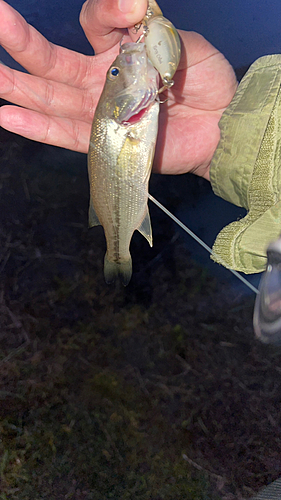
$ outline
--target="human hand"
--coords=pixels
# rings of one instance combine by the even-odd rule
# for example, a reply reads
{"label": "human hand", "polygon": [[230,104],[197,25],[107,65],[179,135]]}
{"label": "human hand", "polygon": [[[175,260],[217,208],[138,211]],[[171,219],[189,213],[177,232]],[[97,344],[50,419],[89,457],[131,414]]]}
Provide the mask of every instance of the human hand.
{"label": "human hand", "polygon": [[[0,43],[15,60],[28,70],[30,74],[22,73],[0,65],[0,96],[18,106],[7,105],[0,108],[0,125],[8,130],[34,140],[86,153],[88,149],[92,119],[104,83],[106,71],[119,52],[119,43],[123,36],[126,28],[131,28],[142,19],[146,10],[146,0],[138,1],[131,12],[122,12],[118,9],[117,0],[89,0],[83,5],[80,21],[87,37],[95,50],[96,56],[86,56],[55,45],[49,42],[4,1],[0,0]],[[236,79],[232,68],[222,55],[202,37],[196,33],[179,31],[182,42],[182,56],[178,70],[174,78],[175,86],[168,92],[169,100],[160,107],[159,131],[153,171],[164,173],[176,174],[190,171],[207,178],[210,162],[219,140],[218,122],[224,109],[230,102],[236,89]]]}

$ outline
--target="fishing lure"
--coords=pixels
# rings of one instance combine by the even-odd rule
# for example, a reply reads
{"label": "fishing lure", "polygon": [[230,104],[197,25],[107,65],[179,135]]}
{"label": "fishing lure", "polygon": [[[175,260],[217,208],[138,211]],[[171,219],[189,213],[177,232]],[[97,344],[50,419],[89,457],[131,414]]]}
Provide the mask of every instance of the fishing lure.
{"label": "fishing lure", "polygon": [[[181,42],[177,30],[171,22],[163,16],[162,12],[155,0],[149,0],[148,8],[145,16],[142,22],[143,32],[139,40],[140,41],[144,38],[147,54],[151,62],[161,76],[163,86],[159,91],[159,93],[166,89],[170,88],[174,85],[173,77],[177,69],[181,55]],[[135,26],[136,30],[140,29],[141,25]]]}

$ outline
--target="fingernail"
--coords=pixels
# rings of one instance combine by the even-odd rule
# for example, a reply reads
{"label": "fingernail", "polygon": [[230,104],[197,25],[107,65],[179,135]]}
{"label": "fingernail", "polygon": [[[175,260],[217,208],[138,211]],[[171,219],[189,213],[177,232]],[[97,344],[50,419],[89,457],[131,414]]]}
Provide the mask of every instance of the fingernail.
{"label": "fingernail", "polygon": [[118,5],[120,11],[124,13],[128,13],[133,11],[136,4],[136,0],[119,0]]}

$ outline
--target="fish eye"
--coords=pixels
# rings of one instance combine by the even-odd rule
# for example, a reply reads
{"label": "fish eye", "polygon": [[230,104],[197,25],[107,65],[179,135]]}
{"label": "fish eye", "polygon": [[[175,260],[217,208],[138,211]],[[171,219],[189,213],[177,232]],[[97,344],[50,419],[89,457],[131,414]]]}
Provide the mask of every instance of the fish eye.
{"label": "fish eye", "polygon": [[110,67],[109,74],[109,78],[112,80],[114,80],[118,75],[120,71],[118,67],[112,67],[111,69]]}

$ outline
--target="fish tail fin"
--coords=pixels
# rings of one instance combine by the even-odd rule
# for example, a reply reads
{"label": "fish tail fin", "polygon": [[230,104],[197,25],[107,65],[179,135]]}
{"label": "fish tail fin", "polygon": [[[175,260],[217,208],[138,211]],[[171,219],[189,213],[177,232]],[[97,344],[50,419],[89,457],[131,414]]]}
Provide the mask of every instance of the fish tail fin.
{"label": "fish tail fin", "polygon": [[113,283],[119,275],[121,277],[122,285],[127,286],[131,278],[132,272],[132,260],[130,256],[129,259],[117,262],[109,260],[106,253],[104,260],[104,274],[105,280],[107,284]]}

